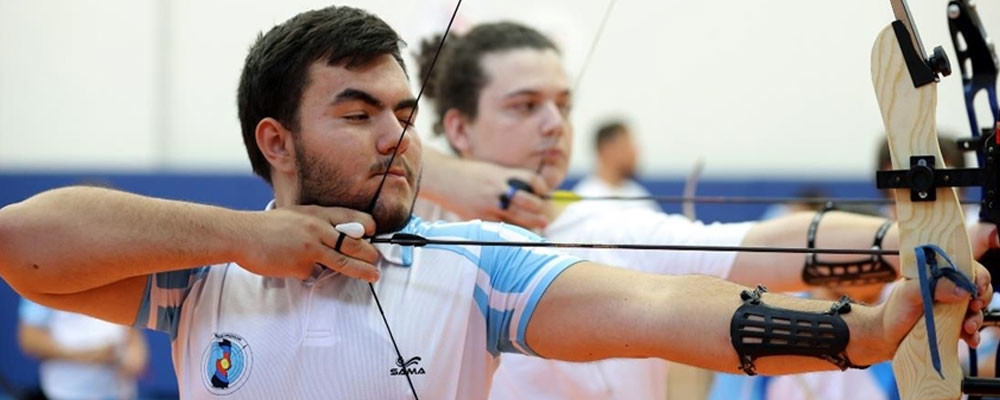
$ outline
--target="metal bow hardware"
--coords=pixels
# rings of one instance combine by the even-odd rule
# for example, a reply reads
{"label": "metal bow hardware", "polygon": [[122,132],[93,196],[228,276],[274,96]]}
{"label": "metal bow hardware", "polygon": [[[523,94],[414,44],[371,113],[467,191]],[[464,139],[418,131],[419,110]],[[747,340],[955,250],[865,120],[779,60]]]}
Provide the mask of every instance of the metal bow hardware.
{"label": "metal bow hardware", "polygon": [[[961,150],[976,152],[978,166],[983,172],[983,187],[980,199],[980,220],[994,224],[1000,223],[1000,202],[996,202],[1000,181],[997,172],[1000,168],[1000,159],[997,152],[997,139],[1000,127],[1000,108],[997,101],[996,87],[998,72],[998,60],[974,4],[967,0],[951,0],[947,8],[948,25],[962,77],[964,98],[971,131],[970,139],[958,141]],[[969,377],[963,383],[963,392],[970,394],[970,400],[978,400],[980,395],[1000,394],[1000,380],[993,378],[978,378],[978,355],[975,349],[969,348]],[[981,94],[985,94],[992,117],[988,126],[979,125],[974,102]],[[1000,252],[992,250],[979,260],[995,276],[1000,277]],[[995,326],[1000,320],[996,312],[989,312],[985,326]]]}
{"label": "metal bow hardware", "polygon": [[[995,224],[1000,221],[1000,201],[997,201],[1000,194],[1000,180],[997,173],[1000,168],[1000,155],[997,151],[998,137],[996,130],[1000,128],[1000,106],[997,99],[997,79],[1000,66],[993,46],[988,38],[974,5],[969,0],[951,0],[948,6],[948,23],[962,77],[964,97],[971,135],[969,139],[959,141],[960,149],[968,151],[975,151],[979,167],[983,172],[983,187],[980,205],[980,219]],[[975,108],[975,100],[981,94],[985,95],[992,117],[986,126],[980,125]]]}

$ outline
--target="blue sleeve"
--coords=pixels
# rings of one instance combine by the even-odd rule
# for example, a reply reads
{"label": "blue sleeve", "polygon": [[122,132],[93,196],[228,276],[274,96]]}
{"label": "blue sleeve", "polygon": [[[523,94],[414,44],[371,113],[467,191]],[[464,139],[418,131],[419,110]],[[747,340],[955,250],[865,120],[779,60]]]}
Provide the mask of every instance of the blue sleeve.
{"label": "blue sleeve", "polygon": [[184,302],[194,285],[206,276],[210,267],[206,266],[192,269],[166,272],[153,274],[148,276],[144,295],[133,326],[140,328],[146,328],[167,333],[173,339],[176,335],[180,321],[181,311]]}
{"label": "blue sleeve", "polygon": [[37,327],[47,327],[54,310],[22,298],[19,304],[18,310],[20,322],[29,325]]}
{"label": "blue sleeve", "polygon": [[[487,316],[488,345],[491,353],[506,352],[513,352],[537,356],[525,340],[526,329],[539,301],[556,277],[568,268],[583,260],[543,248],[509,247],[485,247],[482,252],[481,267],[488,273],[490,281],[476,285],[489,295],[489,306]],[[540,242],[542,238],[529,231],[515,226],[498,224],[488,224],[484,230],[488,240],[529,241]]]}
{"label": "blue sleeve", "polygon": [[[482,272],[477,279],[474,295],[475,302],[486,321],[488,351],[495,356],[503,352],[512,352],[533,355],[537,355],[525,341],[525,331],[539,300],[557,276],[580,259],[542,248],[486,246],[472,248],[465,246],[433,246],[429,246],[460,253],[476,265]],[[433,225],[426,233],[428,237],[438,236],[459,237],[476,240],[495,241],[540,242],[544,239],[529,231],[512,225],[476,222]]]}

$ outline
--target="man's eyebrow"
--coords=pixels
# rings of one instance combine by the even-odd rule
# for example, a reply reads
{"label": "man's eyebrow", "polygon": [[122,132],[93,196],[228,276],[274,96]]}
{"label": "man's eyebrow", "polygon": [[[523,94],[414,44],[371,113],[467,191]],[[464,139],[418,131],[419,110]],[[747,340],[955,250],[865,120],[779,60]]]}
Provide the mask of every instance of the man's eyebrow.
{"label": "man's eyebrow", "polygon": [[[373,107],[380,108],[385,107],[384,103],[372,95],[364,91],[356,89],[349,88],[339,92],[332,103],[335,104],[347,101],[361,101]],[[396,111],[411,108],[416,108],[418,104],[416,98],[410,98],[398,102],[393,109]]]}
{"label": "man's eyebrow", "polygon": [[408,98],[410,99],[403,100],[397,103],[395,107],[394,106],[394,111],[402,110],[410,108],[412,109],[416,109],[418,104],[416,98]]}
{"label": "man's eyebrow", "polygon": [[384,107],[384,103],[368,93],[360,90],[348,88],[337,94],[332,104],[336,104],[348,101],[361,101],[371,106],[378,108]]}
{"label": "man's eyebrow", "polygon": [[536,95],[540,93],[540,91],[528,88],[524,88],[526,89],[521,89],[504,95],[504,98],[509,98],[524,95]]}

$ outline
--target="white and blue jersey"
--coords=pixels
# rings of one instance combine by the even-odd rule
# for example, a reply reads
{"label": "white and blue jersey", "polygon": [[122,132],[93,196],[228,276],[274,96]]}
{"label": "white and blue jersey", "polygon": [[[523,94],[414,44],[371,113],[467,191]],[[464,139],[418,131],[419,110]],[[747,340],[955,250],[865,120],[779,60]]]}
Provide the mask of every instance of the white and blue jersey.
{"label": "white and blue jersey", "polygon": [[[209,398],[234,394],[241,398],[301,398],[412,399],[403,369],[409,372],[419,397],[431,399],[486,399],[500,352],[535,354],[525,339],[525,330],[539,299],[557,276],[580,259],[541,249],[514,247],[448,246],[402,247],[379,244],[381,278],[374,286],[403,358],[398,359],[367,283],[328,271],[309,281],[263,277],[252,273],[233,263],[151,275],[136,324],[168,333],[172,337],[173,357],[181,398]],[[540,241],[540,237],[514,226],[474,221],[463,223],[428,223],[414,217],[402,231],[430,238],[502,241]]]}
{"label": "white and blue jersey", "polygon": [[[570,362],[506,354],[495,374],[490,400],[551,399],[591,399],[598,400],[663,399],[667,397],[667,362],[659,359],[612,359],[590,362]],[[554,242],[607,243],[628,243],[735,246],[741,244],[753,223],[724,224],[706,224],[678,215],[665,214],[646,207],[620,206],[615,202],[578,202],[569,206],[543,231],[543,235]],[[565,253],[591,261],[648,273],[673,275],[700,274],[726,278],[732,267],[737,254],[728,252],[613,251],[606,249],[564,249]],[[456,220],[457,216],[430,202],[418,201],[414,211],[418,214],[433,219]]]}
{"label": "white and blue jersey", "polygon": [[[667,397],[667,362],[659,359],[612,359],[583,363],[577,363],[513,355],[505,355],[497,373],[489,400],[542,399],[591,399],[598,400],[663,399]],[[666,214],[643,207],[617,207],[614,203],[578,202],[569,206],[543,232],[545,237],[555,242],[632,243],[735,246],[740,244],[753,224],[705,224],[677,215]],[[735,253],[725,252],[611,251],[596,249],[569,249],[567,253],[592,261],[648,273],[672,275],[700,274],[724,278],[728,276],[736,257]]]}

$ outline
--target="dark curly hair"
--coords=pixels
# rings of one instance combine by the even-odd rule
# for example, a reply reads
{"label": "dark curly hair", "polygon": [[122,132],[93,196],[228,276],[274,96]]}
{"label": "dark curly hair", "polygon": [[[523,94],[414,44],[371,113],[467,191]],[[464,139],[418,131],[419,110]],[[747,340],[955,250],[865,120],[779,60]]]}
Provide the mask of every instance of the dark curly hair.
{"label": "dark curly hair", "polygon": [[481,64],[481,59],[487,54],[508,50],[527,48],[542,50],[549,49],[559,52],[558,47],[548,38],[534,29],[514,22],[498,22],[478,25],[463,36],[450,35],[433,71],[429,74],[430,63],[437,45],[441,39],[441,34],[421,41],[419,53],[415,55],[420,67],[420,76],[427,80],[423,96],[434,101],[436,111],[434,129],[435,134],[443,133],[442,119],[446,111],[453,108],[472,118],[476,117],[478,109],[478,99],[480,92],[486,84],[486,77]]}
{"label": "dark curly hair", "polygon": [[332,66],[342,65],[349,69],[363,65],[382,55],[389,54],[406,70],[400,51],[405,44],[394,30],[379,17],[357,8],[333,6],[302,13],[258,36],[254,44],[250,47],[240,79],[237,97],[238,111],[243,138],[254,173],[271,183],[270,165],[256,144],[255,133],[257,124],[264,118],[272,117],[294,133],[299,129],[298,113],[301,98],[308,83],[308,68],[312,63],[322,60]]}

